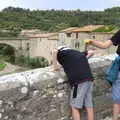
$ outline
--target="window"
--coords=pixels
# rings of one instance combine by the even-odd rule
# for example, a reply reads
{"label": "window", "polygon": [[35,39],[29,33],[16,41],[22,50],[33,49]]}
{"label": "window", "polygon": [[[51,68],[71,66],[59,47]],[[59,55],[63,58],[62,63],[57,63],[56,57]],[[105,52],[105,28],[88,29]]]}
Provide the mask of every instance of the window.
{"label": "window", "polygon": [[67,37],[71,37],[71,33],[67,33]]}
{"label": "window", "polygon": [[29,47],[29,43],[27,43],[26,51],[27,50],[28,52],[30,45]]}
{"label": "window", "polygon": [[76,38],[78,38],[78,33],[76,33]]}
{"label": "window", "polygon": [[92,36],[93,39],[95,39],[95,36]]}
{"label": "window", "polygon": [[80,46],[79,42],[75,42],[75,48],[79,48]]}

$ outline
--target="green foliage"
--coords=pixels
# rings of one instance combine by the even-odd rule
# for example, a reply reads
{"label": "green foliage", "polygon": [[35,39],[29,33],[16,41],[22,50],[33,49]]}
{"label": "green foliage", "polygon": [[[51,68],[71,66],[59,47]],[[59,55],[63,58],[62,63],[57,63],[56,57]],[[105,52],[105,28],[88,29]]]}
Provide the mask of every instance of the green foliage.
{"label": "green foliage", "polygon": [[14,54],[14,50],[11,46],[4,44],[0,44],[0,54],[5,55],[13,55]]}
{"label": "green foliage", "polygon": [[18,59],[19,63],[20,64],[25,67],[36,68],[37,68],[41,67],[39,68],[44,67],[48,66],[48,62],[45,58],[41,57],[37,58],[31,58],[27,56],[28,57],[26,57],[22,55],[22,57],[21,55]]}
{"label": "green foliage", "polygon": [[0,71],[1,71],[5,68],[6,64],[2,61],[0,61]]}
{"label": "green foliage", "polygon": [[0,55],[2,55],[5,61],[12,63],[15,63],[15,59],[14,50],[11,46],[4,44],[0,44]]}
{"label": "green foliage", "polygon": [[111,25],[107,25],[109,26],[104,26],[100,28],[93,31],[94,32],[110,32],[114,30],[115,28],[116,30],[116,27]]}
{"label": "green foliage", "polygon": [[105,9],[105,12],[120,12],[120,7],[111,7],[113,8],[109,8]]}
{"label": "green foliage", "polygon": [[9,63],[15,64],[15,58],[16,60],[15,55],[9,55],[7,60],[5,61],[11,62]]}
{"label": "green foliage", "polygon": [[[36,10],[30,11],[29,9],[17,8],[11,7],[6,8],[0,12],[0,29],[6,29],[11,31],[11,35],[16,36],[19,34],[20,30],[25,29],[35,29],[35,28],[39,29],[43,31],[47,31],[51,32],[60,30],[65,28],[78,26],[78,27],[91,24],[98,25],[112,25],[119,26],[120,28],[120,7],[115,7],[106,9],[103,11],[81,11],[80,9],[76,10],[53,10],[55,9],[49,10]],[[0,35],[3,36],[9,36],[9,33],[5,34],[7,35],[2,35],[4,34],[0,32]]]}
{"label": "green foliage", "polygon": [[11,32],[4,32],[0,31],[0,37],[17,37],[19,33],[20,32],[9,31]]}

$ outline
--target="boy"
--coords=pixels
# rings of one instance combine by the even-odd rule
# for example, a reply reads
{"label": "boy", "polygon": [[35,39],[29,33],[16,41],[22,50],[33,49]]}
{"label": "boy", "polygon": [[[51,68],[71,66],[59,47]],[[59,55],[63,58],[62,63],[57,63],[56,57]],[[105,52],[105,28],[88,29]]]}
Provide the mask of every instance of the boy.
{"label": "boy", "polygon": [[92,51],[87,52],[87,51],[83,53],[78,51],[64,46],[61,46],[56,49],[53,49],[52,53],[53,61],[53,66],[55,70],[58,69],[58,65],[57,62],[62,66],[67,76],[69,82],[71,86],[71,96],[70,103],[72,110],[72,116],[73,120],[80,120],[80,113],[79,109],[81,109],[84,107],[86,108],[88,120],[94,120],[94,115],[92,99],[92,87],[93,79],[89,65],[87,58],[94,54],[93,53]]}

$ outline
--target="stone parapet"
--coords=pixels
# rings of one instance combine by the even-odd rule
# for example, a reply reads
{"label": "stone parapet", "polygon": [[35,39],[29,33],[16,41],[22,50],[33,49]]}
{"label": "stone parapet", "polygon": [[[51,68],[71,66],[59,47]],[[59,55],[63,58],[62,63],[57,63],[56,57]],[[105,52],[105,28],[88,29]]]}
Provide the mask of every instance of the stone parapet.
{"label": "stone parapet", "polygon": [[[51,70],[50,67],[46,67],[48,68],[44,68],[36,69],[19,73],[16,73],[3,76],[0,77],[0,120],[70,120],[71,113],[69,105],[69,92],[70,88],[68,84],[63,83],[66,79],[65,73],[61,70],[56,72]],[[111,96],[110,95],[111,91],[111,87],[110,86],[104,79],[104,71],[105,73],[107,67],[115,57],[115,55],[111,55],[107,56],[103,56],[98,58],[90,58],[89,61],[92,71],[94,78],[94,87],[93,94],[96,120],[100,120],[106,117],[107,116],[111,116],[112,104]]]}

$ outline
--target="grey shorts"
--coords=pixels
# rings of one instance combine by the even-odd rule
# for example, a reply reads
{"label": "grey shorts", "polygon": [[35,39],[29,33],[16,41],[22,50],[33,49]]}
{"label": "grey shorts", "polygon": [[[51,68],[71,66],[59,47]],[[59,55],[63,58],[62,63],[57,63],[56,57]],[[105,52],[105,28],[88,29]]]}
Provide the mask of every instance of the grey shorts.
{"label": "grey shorts", "polygon": [[73,90],[74,88],[71,89],[70,103],[71,107],[79,108],[83,108],[83,106],[87,108],[92,108],[93,106],[92,94],[93,86],[93,82],[89,81],[85,81],[87,82],[84,82],[80,84],[78,84],[77,93],[77,97],[75,98],[73,98]]}

